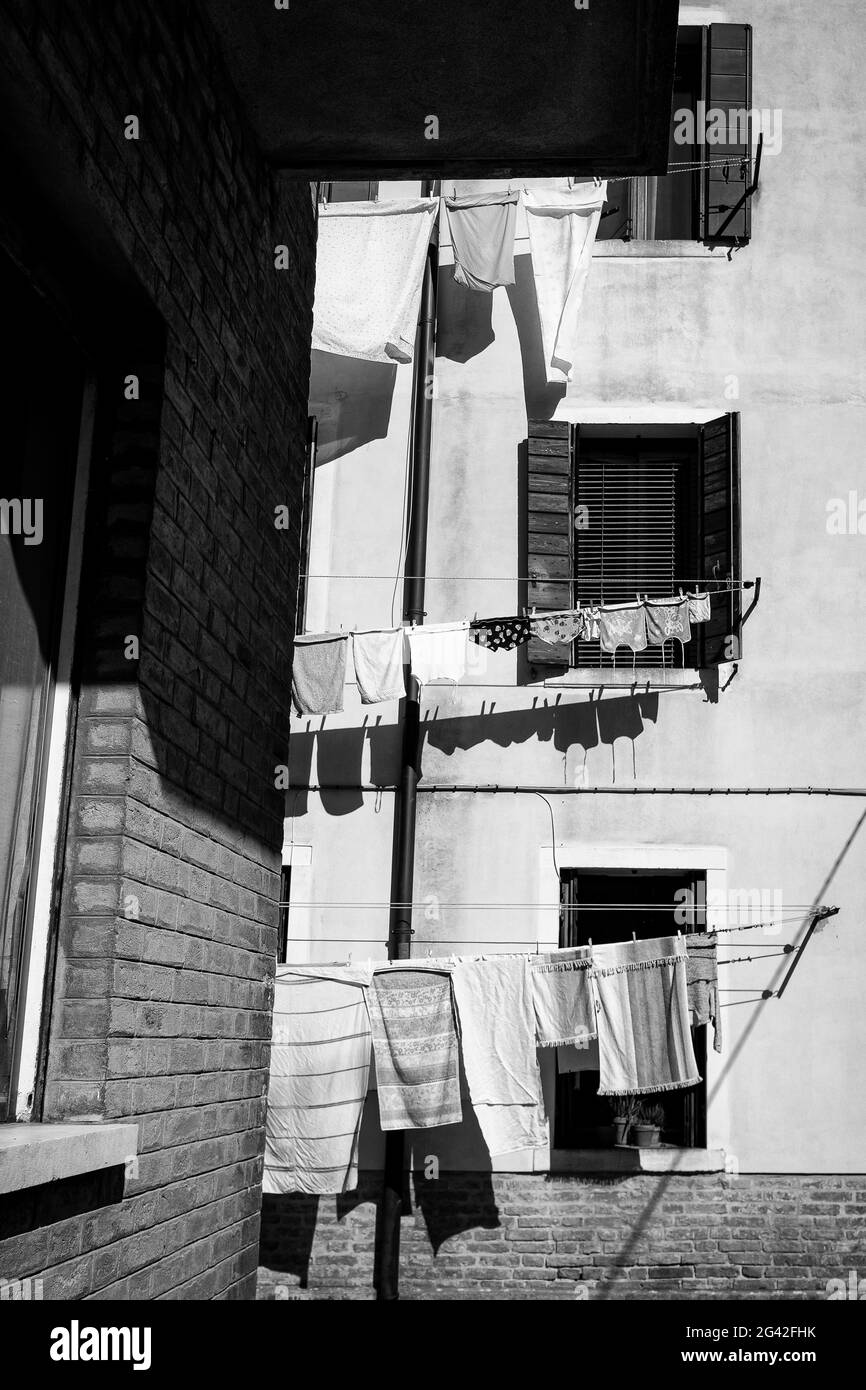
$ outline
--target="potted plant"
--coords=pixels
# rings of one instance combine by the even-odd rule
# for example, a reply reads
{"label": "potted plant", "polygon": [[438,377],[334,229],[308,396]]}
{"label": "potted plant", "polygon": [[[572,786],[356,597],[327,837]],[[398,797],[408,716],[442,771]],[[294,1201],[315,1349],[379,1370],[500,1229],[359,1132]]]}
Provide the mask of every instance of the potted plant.
{"label": "potted plant", "polygon": [[616,1146],[625,1146],[628,1142],[629,1131],[637,1118],[641,1103],[633,1095],[624,1095],[612,1098],[611,1102],[614,1120],[614,1142]]}
{"label": "potted plant", "polygon": [[656,1104],[642,1104],[639,1108],[639,1112],[632,1128],[633,1140],[636,1145],[642,1147],[654,1147],[659,1145],[661,1129],[664,1123],[664,1111],[662,1105]]}

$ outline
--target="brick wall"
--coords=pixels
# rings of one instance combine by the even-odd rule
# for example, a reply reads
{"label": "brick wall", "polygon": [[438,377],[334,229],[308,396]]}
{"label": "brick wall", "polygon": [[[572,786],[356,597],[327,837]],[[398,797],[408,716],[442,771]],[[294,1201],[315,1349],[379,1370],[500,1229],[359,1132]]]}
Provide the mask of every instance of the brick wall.
{"label": "brick wall", "polygon": [[[270,1009],[278,911],[282,809],[273,767],[287,760],[290,673],[304,458],[315,229],[309,185],[282,182],[264,167],[245,127],[209,29],[194,3],[145,5],[8,0],[4,60],[29,137],[56,167],[70,221],[68,245],[62,219],[51,227],[57,270],[83,225],[96,298],[109,302],[116,258],[162,331],[120,325],[115,342],[92,342],[72,285],[66,299],[67,329],[89,349],[98,384],[97,434],[84,552],[83,595],[76,648],[80,682],[42,1108],[45,1118],[139,1119],[141,1152],[125,1176],[123,1199],[63,1211],[62,1202],[34,1203],[28,1228],[0,1240],[0,1277],[43,1276],[45,1297],[248,1297],[255,1287]],[[122,382],[129,372],[141,376],[141,399],[125,401]],[[275,530],[274,508],[288,503],[292,529]],[[274,246],[289,247],[290,269],[275,270]],[[140,139],[123,138],[128,114],[140,119]],[[123,654],[129,634],[140,639],[139,661]],[[7,250],[17,238],[5,223]]]}
{"label": "brick wall", "polygon": [[[599,1177],[450,1174],[430,1183],[419,1174],[412,1183],[410,1211],[401,1224],[400,1297],[412,1299],[659,1299],[826,1298],[828,1280],[848,1280],[850,1269],[866,1278],[866,1178],[853,1176],[699,1175]],[[258,1298],[373,1299],[374,1232],[381,1175],[368,1174],[357,1192],[340,1198],[264,1197]]]}

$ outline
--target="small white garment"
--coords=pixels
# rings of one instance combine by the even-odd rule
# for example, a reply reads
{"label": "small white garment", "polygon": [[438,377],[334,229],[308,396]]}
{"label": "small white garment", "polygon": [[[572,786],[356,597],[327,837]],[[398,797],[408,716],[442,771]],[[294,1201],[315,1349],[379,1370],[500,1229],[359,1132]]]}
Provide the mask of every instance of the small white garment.
{"label": "small white garment", "polygon": [[452,978],[462,1043],[464,1069],[473,1108],[491,1157],[547,1145],[547,1133],[543,1118],[543,1093],[536,1051],[535,1016],[528,956],[502,956],[456,961]]}
{"label": "small white garment", "polygon": [[697,592],[688,594],[688,614],[690,623],[697,623],[709,621],[711,616],[711,605],[709,593]]}
{"label": "small white garment", "polygon": [[404,633],[403,627],[390,630],[374,630],[363,632],[352,632],[352,643],[355,672],[362,703],[370,704],[404,698],[406,692],[403,667]]}
{"label": "small white garment", "polygon": [[421,686],[433,680],[442,679],[457,683],[466,673],[468,658],[468,645],[469,619],[456,623],[413,626],[407,629],[412,674]]}
{"label": "small white garment", "polygon": [[606,198],[607,183],[584,182],[566,190],[526,190],[524,197],[545,361],[547,382],[571,381],[575,355],[579,314],[602,208]]}
{"label": "small white garment", "polygon": [[413,357],[425,262],[439,199],[426,198],[380,202],[335,203],[319,211],[312,348],[371,361],[409,363]]}

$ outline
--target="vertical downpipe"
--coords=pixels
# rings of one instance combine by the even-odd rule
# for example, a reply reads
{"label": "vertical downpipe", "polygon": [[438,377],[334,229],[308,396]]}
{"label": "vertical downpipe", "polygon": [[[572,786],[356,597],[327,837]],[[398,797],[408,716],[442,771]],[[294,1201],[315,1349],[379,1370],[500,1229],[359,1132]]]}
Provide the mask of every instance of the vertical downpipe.
{"label": "vertical downpipe", "polygon": [[[404,589],[404,622],[422,624],[424,619],[425,584],[435,348],[438,247],[435,227],[426,261],[414,357],[413,407],[410,489]],[[389,933],[389,960],[406,960],[411,954],[417,788],[421,773],[420,690],[410,672],[405,703],[400,776],[396,810],[395,858],[392,879],[392,902]],[[403,1132],[386,1132],[382,1198],[377,1221],[375,1282],[379,1301],[396,1301],[399,1297],[399,1256],[405,1145]],[[433,196],[434,182],[426,181],[422,196]]]}

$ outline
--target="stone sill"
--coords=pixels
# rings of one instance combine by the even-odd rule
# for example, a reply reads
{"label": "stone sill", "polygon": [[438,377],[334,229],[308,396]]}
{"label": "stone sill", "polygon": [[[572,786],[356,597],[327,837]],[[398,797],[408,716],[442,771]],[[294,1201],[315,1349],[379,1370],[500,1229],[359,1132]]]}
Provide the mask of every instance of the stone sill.
{"label": "stone sill", "polygon": [[725,1155],[723,1150],[682,1148],[670,1145],[661,1145],[654,1147],[625,1146],[608,1149],[551,1150],[550,1174],[565,1173],[700,1173],[725,1171]]}
{"label": "stone sill", "polygon": [[643,241],[633,240],[629,242],[614,240],[595,242],[592,258],[674,259],[693,258],[707,260],[723,260],[727,258],[729,247],[725,246],[711,248],[700,242],[694,241]]}
{"label": "stone sill", "polygon": [[0,1195],[124,1164],[136,1155],[138,1147],[138,1125],[114,1123],[10,1123],[0,1125]]}
{"label": "stone sill", "polygon": [[677,688],[701,687],[700,670],[696,668],[664,668],[660,666],[631,669],[600,668],[596,667],[582,668],[571,668],[568,673],[561,676],[544,679],[544,688],[594,687],[613,686],[633,688],[638,693],[644,688],[657,688],[661,685]]}

